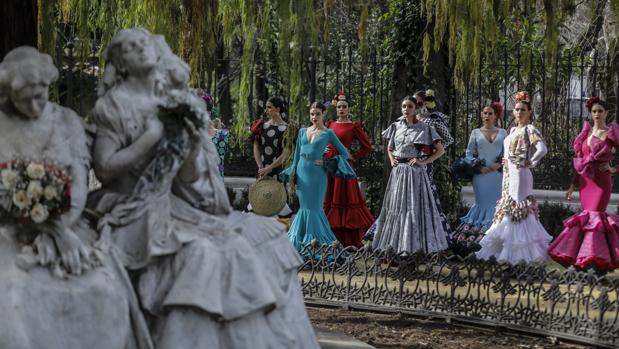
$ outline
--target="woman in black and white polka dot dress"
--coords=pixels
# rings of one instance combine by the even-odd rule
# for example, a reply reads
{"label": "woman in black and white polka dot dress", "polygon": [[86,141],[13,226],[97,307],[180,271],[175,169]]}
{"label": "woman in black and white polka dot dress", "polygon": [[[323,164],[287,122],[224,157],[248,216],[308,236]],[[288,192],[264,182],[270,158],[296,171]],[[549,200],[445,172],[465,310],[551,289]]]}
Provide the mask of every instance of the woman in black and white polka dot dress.
{"label": "woman in black and white polka dot dress", "polygon": [[267,102],[265,108],[265,113],[269,120],[266,121],[259,119],[254,122],[251,128],[251,133],[250,140],[253,144],[253,153],[258,169],[257,177],[261,178],[265,176],[275,176],[281,172],[283,163],[287,157],[289,152],[283,147],[284,134],[288,127],[288,125],[283,119],[281,115],[284,111],[284,102],[278,97],[271,97]]}

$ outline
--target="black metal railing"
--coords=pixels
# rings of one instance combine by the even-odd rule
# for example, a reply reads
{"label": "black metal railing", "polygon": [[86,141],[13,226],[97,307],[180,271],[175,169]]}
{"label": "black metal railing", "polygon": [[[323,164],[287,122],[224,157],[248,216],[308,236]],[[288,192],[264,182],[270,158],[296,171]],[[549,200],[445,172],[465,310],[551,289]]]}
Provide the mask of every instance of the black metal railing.
{"label": "black metal railing", "polygon": [[[453,158],[463,153],[471,131],[481,124],[480,114],[482,106],[492,99],[500,99],[505,106],[505,114],[499,125],[505,128],[512,124],[511,111],[514,105],[513,95],[517,90],[526,89],[531,93],[535,114],[535,125],[541,130],[551,152],[536,171],[535,187],[546,189],[563,189],[567,187],[571,170],[571,143],[588,116],[584,103],[588,96],[597,95],[611,97],[617,77],[604,59],[595,55],[582,54],[577,56],[569,52],[549,63],[541,57],[520,57],[520,50],[512,52],[504,52],[504,63],[496,65],[481,61],[476,80],[465,83],[461,91],[452,90],[438,94],[446,97],[438,101],[439,108],[450,115],[450,126],[457,144],[447,155]],[[380,132],[397,116],[399,108],[394,104],[393,97],[411,93],[414,91],[393,91],[393,71],[388,53],[380,46],[364,55],[350,45],[343,45],[335,49],[314,53],[304,61],[302,69],[304,78],[303,90],[308,102],[314,100],[329,101],[337,91],[343,90],[348,94],[353,118],[361,121],[376,146],[381,147]],[[59,32],[58,49],[54,57],[61,74],[56,90],[61,103],[74,109],[81,115],[87,115],[96,100],[96,84],[102,70],[99,66],[99,47],[93,42],[90,58],[83,63],[76,58],[74,39]],[[251,120],[261,115],[265,100],[259,100],[274,94],[287,98],[286,91],[282,89],[284,77],[271,72],[264,80],[263,97],[253,94]],[[231,142],[230,159],[251,162],[252,153],[244,142]],[[228,76],[215,76],[212,81],[227,81],[226,86],[235,86],[241,77],[231,68]],[[273,62],[262,62],[266,67],[252,69],[252,73],[267,71]],[[290,115],[291,118],[307,125],[306,115]],[[222,59],[234,67],[241,63],[239,59]],[[218,104],[218,88],[212,86],[215,100]],[[613,187],[619,192],[619,181]],[[616,111],[612,105],[611,116]],[[419,86],[420,89],[434,86]],[[232,103],[242,102],[234,99]]]}
{"label": "black metal railing", "polygon": [[478,325],[556,337],[602,347],[615,348],[619,343],[619,280],[573,269],[551,269],[541,264],[526,264],[510,265],[478,260],[472,255],[466,258],[438,254],[426,255],[422,253],[406,255],[366,248],[359,250],[352,248],[343,249],[339,246],[310,244],[303,251],[306,261],[298,271],[306,302],[314,304],[335,305],[384,312],[395,312],[420,316],[439,317]]}

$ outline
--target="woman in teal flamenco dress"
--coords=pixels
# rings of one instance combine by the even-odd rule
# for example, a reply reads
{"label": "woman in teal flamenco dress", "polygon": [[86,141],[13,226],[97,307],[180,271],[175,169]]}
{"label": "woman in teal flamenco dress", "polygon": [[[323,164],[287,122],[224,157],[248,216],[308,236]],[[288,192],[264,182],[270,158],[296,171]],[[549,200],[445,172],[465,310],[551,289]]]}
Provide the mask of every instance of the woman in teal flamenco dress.
{"label": "woman in teal flamenco dress", "polygon": [[[288,233],[289,240],[298,251],[302,251],[303,247],[315,240],[322,244],[330,244],[337,240],[324,213],[323,204],[327,188],[327,172],[344,179],[351,179],[355,177],[355,173],[347,161],[349,155],[347,149],[338,139],[333,131],[325,127],[323,120],[323,115],[326,109],[321,103],[315,102],[310,106],[310,118],[313,126],[301,129],[298,135],[293,164],[281,173],[282,180],[288,180],[292,178],[296,185],[297,194],[300,206]],[[326,149],[329,144],[333,145],[340,154],[328,160],[323,157]]]}

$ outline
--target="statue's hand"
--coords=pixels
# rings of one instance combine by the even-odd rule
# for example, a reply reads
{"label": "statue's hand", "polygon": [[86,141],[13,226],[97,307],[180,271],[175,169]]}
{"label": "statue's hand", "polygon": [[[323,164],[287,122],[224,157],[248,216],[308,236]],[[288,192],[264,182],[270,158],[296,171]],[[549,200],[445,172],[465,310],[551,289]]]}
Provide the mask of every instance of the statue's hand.
{"label": "statue's hand", "polygon": [[194,123],[187,118],[185,118],[184,121],[186,125],[186,130],[189,137],[191,148],[189,158],[195,158],[199,152],[201,148],[201,135]]}
{"label": "statue's hand", "polygon": [[53,263],[57,257],[56,247],[53,238],[49,234],[45,233],[40,233],[36,238],[34,242],[34,247],[36,248],[37,254],[39,257],[39,263],[43,266],[45,266]]}
{"label": "statue's hand", "polygon": [[86,269],[92,252],[89,247],[82,242],[72,229],[62,224],[57,224],[58,229],[55,229],[53,235],[63,266],[70,274],[79,275]]}

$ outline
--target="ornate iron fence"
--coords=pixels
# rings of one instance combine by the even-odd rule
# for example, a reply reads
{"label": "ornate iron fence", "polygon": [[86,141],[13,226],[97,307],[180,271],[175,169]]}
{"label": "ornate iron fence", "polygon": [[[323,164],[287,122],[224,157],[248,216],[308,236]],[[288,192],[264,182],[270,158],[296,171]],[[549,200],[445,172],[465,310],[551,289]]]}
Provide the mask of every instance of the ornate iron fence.
{"label": "ornate iron fence", "polygon": [[612,349],[619,345],[619,280],[604,276],[598,276],[592,271],[585,272],[572,269],[554,270],[538,264],[521,264],[513,266],[489,261],[478,260],[472,255],[466,258],[438,254],[428,255],[421,253],[407,255],[367,248],[359,250],[332,245],[307,245],[303,253],[307,262],[298,270],[306,302],[325,305],[337,305],[383,312],[395,312],[419,316],[440,317],[456,322],[460,322],[560,338]]}

